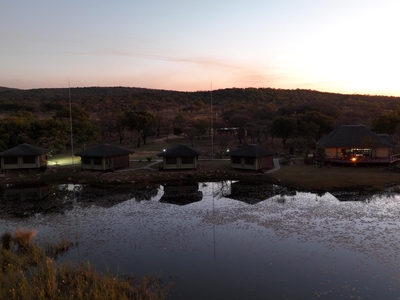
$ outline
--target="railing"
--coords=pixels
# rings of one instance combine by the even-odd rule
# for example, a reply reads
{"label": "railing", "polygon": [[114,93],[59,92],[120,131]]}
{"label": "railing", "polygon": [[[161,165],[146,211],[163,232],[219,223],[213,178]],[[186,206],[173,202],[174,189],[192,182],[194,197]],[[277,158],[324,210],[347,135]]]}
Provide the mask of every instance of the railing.
{"label": "railing", "polygon": [[384,163],[391,163],[400,160],[400,156],[397,156],[397,158],[387,157],[368,157],[361,156],[357,157],[344,157],[340,158],[334,157],[326,157],[324,161],[327,162],[337,163],[352,164],[360,164],[377,163],[375,164]]}
{"label": "railing", "polygon": [[400,153],[393,155],[390,156],[390,163],[392,163],[400,160]]}

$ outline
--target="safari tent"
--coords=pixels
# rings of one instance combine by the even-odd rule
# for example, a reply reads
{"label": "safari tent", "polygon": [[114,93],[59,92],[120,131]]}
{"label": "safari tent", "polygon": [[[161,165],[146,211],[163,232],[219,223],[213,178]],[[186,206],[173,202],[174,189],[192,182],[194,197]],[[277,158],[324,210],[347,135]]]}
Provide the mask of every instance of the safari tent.
{"label": "safari tent", "polygon": [[48,159],[47,155],[50,151],[50,150],[24,143],[10,149],[4,151],[0,153],[1,167],[2,170],[7,170],[30,169],[46,169]]}
{"label": "safari tent", "polygon": [[129,150],[106,144],[103,144],[74,154],[76,156],[80,156],[82,169],[92,170],[109,171],[114,171],[118,169],[129,168],[129,155],[135,152]]}
{"label": "safari tent", "polygon": [[279,153],[275,151],[256,145],[247,145],[239,149],[227,153],[231,159],[231,169],[238,169],[245,170],[260,171],[270,169],[274,167],[273,156]]}
{"label": "safari tent", "polygon": [[163,170],[173,170],[192,169],[196,169],[198,164],[198,157],[201,153],[201,152],[188,146],[179,144],[171,148],[167,149],[157,155],[163,158],[163,162],[162,167]]}

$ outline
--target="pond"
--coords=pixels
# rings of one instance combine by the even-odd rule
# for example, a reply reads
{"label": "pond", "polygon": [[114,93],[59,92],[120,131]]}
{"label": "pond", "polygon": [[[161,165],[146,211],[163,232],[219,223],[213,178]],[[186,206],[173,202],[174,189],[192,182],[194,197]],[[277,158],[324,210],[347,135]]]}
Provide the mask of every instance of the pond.
{"label": "pond", "polygon": [[60,260],[88,261],[102,271],[109,270],[115,274],[154,275],[161,276],[165,282],[174,281],[168,299],[329,299],[346,298],[397,299],[400,294],[400,196],[389,190],[373,195],[363,195],[359,192],[319,194],[295,191],[273,185],[256,185],[231,181],[199,183],[180,187],[157,185],[142,189],[112,189],[68,184],[54,187],[11,187],[1,191],[0,206],[0,231],[14,231],[17,227],[37,229],[39,233],[33,240],[40,244],[59,241],[62,237],[76,243]]}

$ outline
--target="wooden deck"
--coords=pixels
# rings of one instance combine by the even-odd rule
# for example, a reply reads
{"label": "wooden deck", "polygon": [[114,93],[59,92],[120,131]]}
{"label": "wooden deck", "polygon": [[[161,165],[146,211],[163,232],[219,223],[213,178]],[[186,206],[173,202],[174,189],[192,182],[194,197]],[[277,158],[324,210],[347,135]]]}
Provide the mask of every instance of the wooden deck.
{"label": "wooden deck", "polygon": [[345,165],[350,164],[357,165],[378,164],[391,164],[400,161],[400,154],[396,154],[389,157],[364,157],[362,156],[358,157],[336,158],[334,158],[326,157],[324,161],[326,163],[339,164],[343,164]]}

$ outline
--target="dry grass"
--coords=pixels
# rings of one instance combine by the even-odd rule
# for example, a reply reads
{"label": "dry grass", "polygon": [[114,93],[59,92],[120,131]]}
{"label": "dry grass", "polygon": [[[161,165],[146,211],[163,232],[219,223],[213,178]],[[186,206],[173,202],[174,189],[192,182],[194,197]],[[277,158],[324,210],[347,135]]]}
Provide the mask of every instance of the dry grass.
{"label": "dry grass", "polygon": [[[106,300],[133,299],[166,299],[169,286],[164,286],[159,278],[148,276],[138,279],[132,276],[116,277],[109,273],[102,274],[95,270],[89,263],[75,264],[68,262],[57,264],[49,257],[47,252],[34,244],[30,244],[22,251],[15,251],[4,247],[0,249],[0,299],[26,300],[35,299],[77,299],[81,300],[90,299]],[[31,238],[32,232],[19,230],[17,235],[25,241]],[[69,243],[62,241],[59,245],[55,245],[54,248],[64,250]],[[11,234],[2,234],[3,237]]]}
{"label": "dry grass", "polygon": [[29,230],[25,231],[22,229],[21,228],[17,228],[14,240],[17,245],[22,248],[26,248],[29,244],[31,240],[35,235],[36,237],[37,231],[35,230]]}

